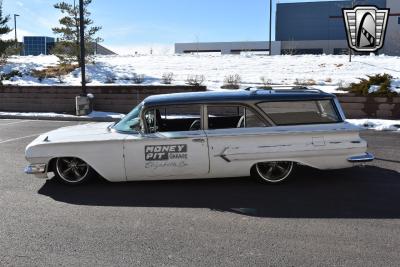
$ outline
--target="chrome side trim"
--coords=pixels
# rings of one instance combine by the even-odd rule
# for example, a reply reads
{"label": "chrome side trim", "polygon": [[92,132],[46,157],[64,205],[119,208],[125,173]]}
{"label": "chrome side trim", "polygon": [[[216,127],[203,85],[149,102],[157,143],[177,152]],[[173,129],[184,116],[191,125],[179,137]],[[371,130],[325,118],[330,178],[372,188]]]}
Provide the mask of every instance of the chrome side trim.
{"label": "chrome side trim", "polygon": [[369,153],[365,153],[364,155],[360,155],[351,157],[347,159],[349,162],[353,163],[357,163],[370,162],[374,160],[375,158],[373,154]]}

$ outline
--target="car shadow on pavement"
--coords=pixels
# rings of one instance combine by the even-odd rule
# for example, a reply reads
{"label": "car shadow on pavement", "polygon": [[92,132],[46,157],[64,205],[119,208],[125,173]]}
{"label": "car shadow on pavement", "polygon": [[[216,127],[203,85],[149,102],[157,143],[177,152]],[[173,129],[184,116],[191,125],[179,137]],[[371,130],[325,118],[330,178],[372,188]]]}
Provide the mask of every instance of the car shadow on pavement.
{"label": "car shadow on pavement", "polygon": [[45,183],[38,193],[52,198],[57,201],[78,205],[140,207],[206,208],[223,212],[231,212],[251,216],[277,218],[375,218],[379,219],[400,218],[400,173],[391,170],[369,166],[369,167],[330,171],[321,171],[305,167],[299,167],[290,181],[277,185],[261,184],[250,178],[243,178],[196,180],[164,181],[135,182],[125,183],[112,183],[101,181],[77,187],[69,187],[50,180]]}

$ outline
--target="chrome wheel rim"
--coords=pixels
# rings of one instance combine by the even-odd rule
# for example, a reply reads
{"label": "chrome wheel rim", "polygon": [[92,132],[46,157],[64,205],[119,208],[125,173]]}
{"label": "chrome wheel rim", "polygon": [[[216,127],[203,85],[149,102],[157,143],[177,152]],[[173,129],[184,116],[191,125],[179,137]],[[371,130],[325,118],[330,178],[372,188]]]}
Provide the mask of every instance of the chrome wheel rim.
{"label": "chrome wheel rim", "polygon": [[56,162],[56,167],[58,175],[59,173],[60,178],[69,183],[76,183],[80,182],[85,179],[89,171],[89,165],[83,161],[77,158],[70,157],[68,158],[58,158]]}
{"label": "chrome wheel rim", "polygon": [[293,162],[266,162],[264,163],[258,163],[256,166],[256,170],[259,176],[266,181],[273,183],[277,183],[282,181],[286,179],[290,174],[293,168]]}

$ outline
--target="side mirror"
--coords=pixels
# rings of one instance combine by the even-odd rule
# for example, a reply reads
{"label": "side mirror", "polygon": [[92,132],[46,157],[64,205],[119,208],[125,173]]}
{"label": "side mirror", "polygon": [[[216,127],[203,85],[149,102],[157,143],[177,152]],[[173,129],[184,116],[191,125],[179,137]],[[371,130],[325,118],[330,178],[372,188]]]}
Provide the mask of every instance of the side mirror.
{"label": "side mirror", "polygon": [[142,128],[140,124],[135,125],[133,126],[133,130],[137,132],[142,133]]}

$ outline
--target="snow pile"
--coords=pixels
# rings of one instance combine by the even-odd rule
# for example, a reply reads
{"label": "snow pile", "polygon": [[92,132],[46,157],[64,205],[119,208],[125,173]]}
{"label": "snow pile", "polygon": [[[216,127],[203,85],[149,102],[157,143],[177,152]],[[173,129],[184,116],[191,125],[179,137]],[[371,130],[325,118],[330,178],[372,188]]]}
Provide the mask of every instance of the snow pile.
{"label": "snow pile", "polygon": [[[394,79],[393,81],[392,79],[391,85],[389,89],[392,91],[397,93],[400,94],[400,79]],[[369,93],[373,93],[379,91],[379,90],[381,86],[377,85],[371,85],[368,91]]]}
{"label": "snow pile", "polygon": [[400,79],[396,79],[392,80],[391,86],[391,90],[398,93],[399,95],[400,93]]}
{"label": "snow pile", "polygon": [[[43,118],[47,117],[48,118],[75,118],[78,116],[68,114],[52,113],[43,113],[37,112],[33,113],[29,112],[0,112],[0,116],[5,116],[28,117],[33,118],[31,117]],[[105,118],[120,119],[126,115],[124,114],[117,113],[107,112],[94,111],[87,116],[80,116],[80,118]]]}
{"label": "snow pile", "polygon": [[359,127],[366,129],[370,129],[380,131],[395,131],[400,132],[400,120],[391,120],[371,119],[348,119],[347,122],[348,122]]}
{"label": "snow pile", "polygon": [[[250,54],[236,55],[204,54],[197,55],[186,54],[182,55],[159,55],[99,56],[95,58],[95,64],[87,66],[89,85],[118,84],[133,84],[135,74],[145,74],[144,84],[151,85],[161,85],[163,73],[174,73],[174,79],[173,84],[180,85],[185,84],[189,75],[204,75],[205,79],[204,85],[213,90],[219,89],[224,83],[224,78],[228,75],[239,74],[241,78],[243,88],[262,85],[261,76],[266,81],[276,84],[291,85],[296,83],[313,86],[328,92],[335,92],[337,88],[345,86],[352,82],[358,82],[358,78],[366,78],[366,75],[372,75],[380,73],[387,73],[396,78],[392,84],[393,89],[400,90],[400,58],[387,56],[354,56],[352,63],[348,62],[348,55],[297,55],[293,56],[285,55],[270,56]],[[29,56],[25,57],[10,57],[10,63],[3,68],[3,72],[7,73],[13,70],[19,70],[24,77],[15,77],[10,81],[3,81],[7,84],[32,85],[42,84],[47,85],[60,83],[57,78],[44,79],[40,82],[37,78],[30,76],[32,70],[56,65],[58,60],[55,56]],[[63,78],[64,85],[80,85],[80,70],[76,70]]]}
{"label": "snow pile", "polygon": [[124,117],[125,115],[125,114],[109,112],[93,111],[88,116],[88,117],[93,118],[107,118],[120,119]]}

